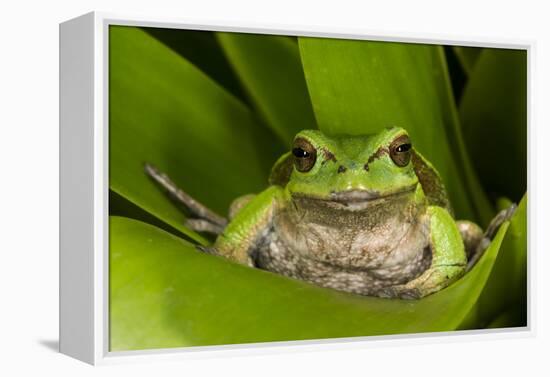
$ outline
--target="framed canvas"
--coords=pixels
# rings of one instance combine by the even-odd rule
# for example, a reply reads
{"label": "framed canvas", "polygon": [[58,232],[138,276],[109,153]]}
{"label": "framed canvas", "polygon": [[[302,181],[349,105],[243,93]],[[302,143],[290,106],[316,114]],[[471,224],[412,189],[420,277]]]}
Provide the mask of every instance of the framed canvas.
{"label": "framed canvas", "polygon": [[229,24],[190,25],[184,21],[89,13],[60,25],[60,351],[91,364],[143,359],[226,353],[335,346],[443,338],[524,335],[532,332],[527,217],[527,154],[531,41],[466,40],[383,33],[368,35],[341,30],[291,29]]}

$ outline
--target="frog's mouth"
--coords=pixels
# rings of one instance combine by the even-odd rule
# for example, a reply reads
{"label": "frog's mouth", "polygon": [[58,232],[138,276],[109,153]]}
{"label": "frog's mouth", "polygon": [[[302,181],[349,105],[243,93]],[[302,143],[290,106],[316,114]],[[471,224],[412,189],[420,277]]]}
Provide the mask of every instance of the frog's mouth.
{"label": "frog's mouth", "polygon": [[331,207],[339,209],[343,209],[353,211],[358,211],[366,209],[374,205],[382,204],[382,203],[395,200],[402,196],[413,193],[416,189],[417,183],[395,192],[387,193],[381,193],[377,191],[369,190],[355,189],[337,192],[332,192],[329,196],[324,198],[301,195],[294,195],[295,198],[300,199],[313,200],[318,202],[322,202]]}

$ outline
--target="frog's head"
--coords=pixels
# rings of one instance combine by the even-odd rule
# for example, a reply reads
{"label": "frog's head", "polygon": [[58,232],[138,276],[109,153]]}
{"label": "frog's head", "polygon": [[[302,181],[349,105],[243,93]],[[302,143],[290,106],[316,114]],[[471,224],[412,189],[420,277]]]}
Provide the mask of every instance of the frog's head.
{"label": "frog's head", "polygon": [[395,127],[386,129],[375,135],[361,136],[344,136],[330,137],[317,130],[305,130],[297,133],[291,154],[287,154],[287,190],[294,197],[305,197],[345,203],[364,202],[389,197],[403,193],[414,192],[419,182],[411,160],[413,152],[410,137],[404,129]]}

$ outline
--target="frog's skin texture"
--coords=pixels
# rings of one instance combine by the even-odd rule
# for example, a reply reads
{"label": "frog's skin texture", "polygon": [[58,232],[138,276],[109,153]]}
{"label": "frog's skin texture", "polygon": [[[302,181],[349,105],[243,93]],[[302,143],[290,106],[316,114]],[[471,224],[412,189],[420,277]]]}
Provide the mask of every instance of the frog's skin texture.
{"label": "frog's skin texture", "polygon": [[[329,137],[319,131],[305,130],[296,135],[293,151],[282,156],[273,167],[268,188],[258,194],[238,198],[231,206],[229,223],[203,216],[201,231],[210,220],[213,227],[223,229],[212,247],[202,249],[236,262],[316,284],[321,286],[358,294],[385,297],[420,298],[445,288],[468,270],[468,260],[477,260],[484,234],[475,223],[454,220],[446,192],[437,171],[412,146],[406,131],[401,128],[388,128],[376,135]],[[171,193],[177,197],[176,187]]]}

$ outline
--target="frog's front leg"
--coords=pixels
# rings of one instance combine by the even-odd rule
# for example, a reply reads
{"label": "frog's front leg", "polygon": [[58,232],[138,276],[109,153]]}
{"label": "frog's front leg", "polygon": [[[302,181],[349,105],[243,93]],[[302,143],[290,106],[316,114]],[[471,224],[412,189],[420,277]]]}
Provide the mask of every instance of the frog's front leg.
{"label": "frog's front leg", "polygon": [[237,212],[232,220],[218,237],[211,251],[216,254],[222,256],[239,263],[253,266],[254,264],[251,253],[255,244],[263,234],[271,225],[274,214],[280,203],[283,196],[283,189],[279,186],[272,186],[267,189],[256,196],[247,198],[247,203]]}
{"label": "frog's front leg", "polygon": [[430,238],[429,245],[432,255],[431,266],[419,276],[405,284],[395,286],[390,288],[391,290],[390,295],[405,298],[420,298],[443,289],[462,276],[466,270],[467,262],[466,254],[463,241],[454,220],[446,210],[440,207],[434,206],[429,206],[427,212]]}

